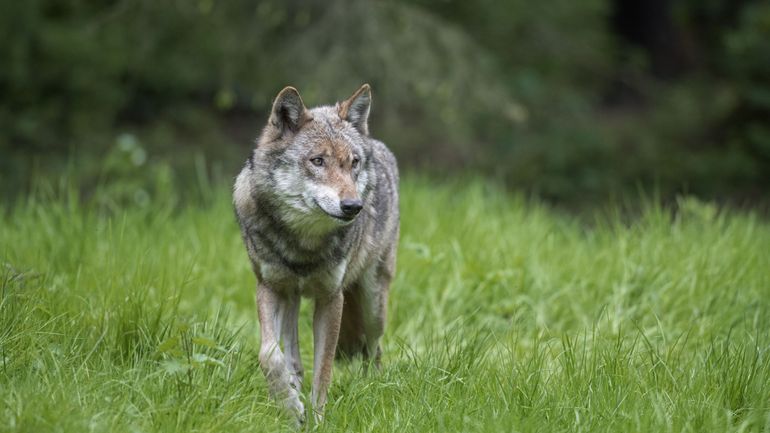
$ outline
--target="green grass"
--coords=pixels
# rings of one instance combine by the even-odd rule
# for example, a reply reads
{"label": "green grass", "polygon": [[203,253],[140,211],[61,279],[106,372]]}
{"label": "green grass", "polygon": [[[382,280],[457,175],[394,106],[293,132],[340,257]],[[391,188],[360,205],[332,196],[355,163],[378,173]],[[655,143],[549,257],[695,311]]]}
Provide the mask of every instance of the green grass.
{"label": "green grass", "polygon": [[[535,431],[693,431],[770,431],[770,223],[751,214],[727,211],[690,199],[680,201],[676,212],[648,203],[632,218],[620,211],[580,220],[480,183],[441,185],[409,178],[402,186],[402,233],[397,277],[392,287],[382,370],[363,374],[360,363],[337,364],[324,424],[306,427],[322,432]],[[40,191],[13,205],[5,204],[0,215],[0,432],[193,432],[290,431],[290,424],[271,403],[257,362],[258,330],[254,305],[254,282],[229,201],[228,189],[214,188],[204,204],[181,206],[159,198],[140,208],[80,198],[65,188],[63,193]],[[300,328],[303,362],[311,367],[310,303],[303,303]]]}

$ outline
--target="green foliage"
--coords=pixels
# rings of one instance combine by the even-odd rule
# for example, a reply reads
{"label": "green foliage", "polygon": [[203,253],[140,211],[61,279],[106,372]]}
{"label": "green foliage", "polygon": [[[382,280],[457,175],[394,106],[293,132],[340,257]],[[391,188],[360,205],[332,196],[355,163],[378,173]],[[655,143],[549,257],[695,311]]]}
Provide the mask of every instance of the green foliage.
{"label": "green foliage", "polygon": [[731,140],[728,144],[744,149],[760,161],[764,180],[770,180],[768,174],[770,167],[770,124],[767,120],[770,116],[770,57],[770,4],[758,3],[745,9],[740,18],[740,26],[726,35],[725,42],[726,57],[725,68],[734,84],[737,95],[737,106],[728,125]]}
{"label": "green foliage", "polygon": [[[382,371],[363,374],[360,363],[337,364],[325,424],[315,427],[319,432],[356,431],[763,431],[767,426],[770,373],[770,291],[769,224],[752,214],[730,211],[692,197],[682,197],[671,210],[647,199],[641,213],[629,217],[621,206],[580,221],[472,178],[441,185],[408,176],[402,186],[402,232],[397,276],[391,291]],[[98,192],[85,199],[63,181],[59,187],[38,187],[35,194],[0,209],[0,430],[11,432],[54,431],[134,431],[153,432],[290,431],[290,424],[271,403],[257,361],[257,322],[254,303],[254,281],[231,209],[229,184],[199,189],[201,200],[181,207],[151,193],[147,207],[129,201],[106,205]],[[301,355],[306,366],[312,366],[311,305],[305,301],[300,312]],[[100,184],[96,189],[115,190],[116,185]]]}
{"label": "green foliage", "polygon": [[[149,166],[165,160],[179,183],[188,174],[199,175],[190,155],[202,155],[234,172],[263,123],[275,94],[286,84],[298,86],[308,106],[342,100],[365,81],[375,89],[371,131],[391,146],[405,167],[482,172],[548,198],[581,201],[654,184],[667,197],[684,190],[706,196],[762,195],[770,168],[770,132],[768,128],[768,7],[763,3],[682,2],[667,6],[682,40],[671,43],[687,46],[692,69],[667,82],[652,77],[647,53],[624,42],[611,30],[612,0],[530,2],[525,0],[468,2],[423,0],[298,2],[241,0],[176,2],[129,0],[102,2],[35,0],[0,3],[0,176],[0,194],[7,195],[28,184],[31,173],[61,172],[69,158],[99,162],[125,133],[135,137],[147,153]],[[611,103],[618,87],[634,95],[631,103]],[[86,167],[93,176],[100,176],[101,167]]]}

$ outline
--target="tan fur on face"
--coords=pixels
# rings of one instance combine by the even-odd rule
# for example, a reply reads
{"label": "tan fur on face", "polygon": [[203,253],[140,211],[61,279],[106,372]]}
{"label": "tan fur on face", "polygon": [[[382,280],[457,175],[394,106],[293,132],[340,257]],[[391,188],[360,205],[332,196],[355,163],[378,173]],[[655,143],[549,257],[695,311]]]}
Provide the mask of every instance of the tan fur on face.
{"label": "tan fur on face", "polygon": [[353,171],[353,164],[354,154],[347,143],[340,141],[330,139],[319,142],[311,154],[312,156],[319,155],[324,157],[326,166],[322,173],[322,177],[320,181],[334,189],[338,193],[340,200],[351,199],[359,199]]}

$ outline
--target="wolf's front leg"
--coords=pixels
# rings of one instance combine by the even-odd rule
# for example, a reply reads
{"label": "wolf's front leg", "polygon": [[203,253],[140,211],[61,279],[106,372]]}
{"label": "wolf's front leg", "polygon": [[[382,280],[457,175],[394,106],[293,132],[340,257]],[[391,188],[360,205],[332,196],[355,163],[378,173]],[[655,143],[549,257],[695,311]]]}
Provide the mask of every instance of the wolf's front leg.
{"label": "wolf's front leg", "polygon": [[298,329],[298,319],[301,299],[299,295],[295,294],[288,299],[286,311],[281,324],[281,338],[283,345],[286,364],[291,374],[290,381],[291,386],[301,393],[303,377],[303,368],[299,350]]}
{"label": "wolf's front leg", "polygon": [[257,299],[261,338],[261,343],[259,356],[260,366],[266,378],[271,397],[277,401],[296,418],[299,423],[304,422],[304,407],[299,398],[299,390],[292,385],[293,377],[295,373],[288,368],[287,361],[279,346],[278,332],[286,330],[284,322],[294,320],[296,328],[296,314],[292,314],[292,304],[289,299],[281,296],[265,284],[259,284],[257,291]]}
{"label": "wolf's front leg", "polygon": [[316,419],[320,421],[326,401],[328,388],[331,381],[334,358],[339,335],[343,304],[343,295],[341,290],[327,298],[318,298],[315,302],[315,309],[313,321],[314,345],[314,362],[313,385],[311,400]]}

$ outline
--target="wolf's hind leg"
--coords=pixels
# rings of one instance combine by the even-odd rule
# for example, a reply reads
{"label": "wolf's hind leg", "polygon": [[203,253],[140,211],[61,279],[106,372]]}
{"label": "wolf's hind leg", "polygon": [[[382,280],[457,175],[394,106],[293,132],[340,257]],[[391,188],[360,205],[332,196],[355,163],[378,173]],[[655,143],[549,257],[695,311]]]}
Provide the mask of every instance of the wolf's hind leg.
{"label": "wolf's hind leg", "polygon": [[381,360],[381,351],[380,342],[381,338],[384,333],[387,310],[387,298],[390,280],[385,281],[379,278],[375,283],[370,286],[364,286],[362,292],[362,306],[364,333],[364,341],[363,354],[365,358],[374,362],[375,366],[379,369]]}
{"label": "wolf's hind leg", "polygon": [[384,332],[387,313],[387,304],[390,286],[395,272],[396,257],[395,252],[395,243],[379,263],[368,272],[362,284],[362,309],[364,316],[365,347],[364,356],[373,361],[376,367],[380,368],[382,353],[380,343],[381,338]]}
{"label": "wolf's hind leg", "polygon": [[365,360],[372,360],[378,368],[381,355],[380,340],[384,332],[387,302],[388,285],[389,281],[370,279],[366,281],[358,283],[346,291],[338,350],[338,356],[345,358],[351,358],[359,354],[363,356]]}
{"label": "wolf's hind leg", "polygon": [[[292,384],[294,374],[288,367],[286,358],[279,347],[280,342],[278,332],[284,331],[289,325],[284,326],[284,322],[296,319],[296,314],[292,314],[291,302],[286,298],[281,296],[264,284],[259,284],[257,291],[257,300],[260,325],[261,341],[259,356],[260,366],[266,378],[271,397],[277,401],[302,424],[304,420],[304,407],[299,398],[299,389],[295,388]],[[293,350],[290,346],[288,351]]]}
{"label": "wolf's hind leg", "polygon": [[363,320],[363,316],[360,296],[361,286],[357,284],[345,291],[344,296],[343,311],[336,355],[336,357],[344,360],[348,360],[362,353],[365,342],[365,338]]}

